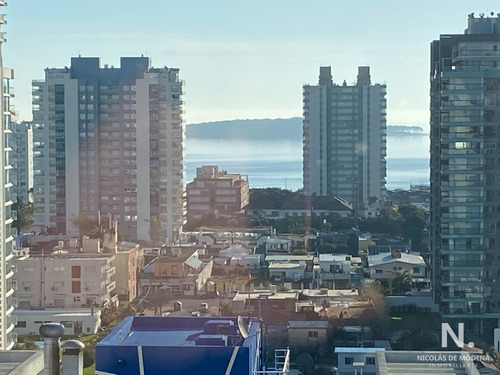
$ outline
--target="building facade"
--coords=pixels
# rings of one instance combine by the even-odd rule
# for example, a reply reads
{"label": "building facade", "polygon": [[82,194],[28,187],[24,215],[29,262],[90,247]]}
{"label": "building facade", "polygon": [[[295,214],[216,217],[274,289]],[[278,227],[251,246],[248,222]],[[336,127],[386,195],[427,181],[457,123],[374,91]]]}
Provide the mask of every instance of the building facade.
{"label": "building facade", "polygon": [[33,81],[34,147],[36,151],[34,166],[34,225],[55,228],[56,233],[75,235],[77,230],[71,223],[72,217],[82,214],[97,218],[100,214],[109,215],[118,220],[120,229],[128,240],[155,240],[159,242],[174,241],[183,223],[183,161],[184,127],[182,116],[183,83],[179,76],[179,68],[153,68],[148,57],[123,57],[120,68],[100,67],[100,58],[71,58],[71,67],[46,69],[44,81]]}
{"label": "building facade", "polygon": [[17,271],[15,276],[16,294],[19,309],[43,308],[77,308],[97,306],[101,306],[116,299],[115,292],[116,284],[114,280],[116,269],[114,262],[115,258],[114,254],[90,253],[70,253],[62,251],[40,256],[28,256],[16,258],[15,265]]}
{"label": "building facade", "polygon": [[500,120],[500,22],[498,17],[476,16],[469,14],[468,26],[464,34],[442,35],[431,44],[431,209],[431,248],[433,252],[433,267],[432,274],[436,301],[440,306],[441,315],[449,323],[465,322],[466,331],[478,333],[487,332],[498,326],[500,315],[500,257],[497,252],[500,241],[500,225],[499,195],[500,132],[498,124]]}
{"label": "building facade", "polygon": [[115,256],[116,276],[115,274],[116,288],[116,293],[120,302],[129,303],[137,297],[138,280],[138,271],[140,268],[140,264],[139,260],[143,251],[140,245],[138,244],[127,242],[122,242],[118,244]]}
{"label": "building facade", "polygon": [[318,86],[305,85],[303,89],[304,118],[303,123],[303,181],[305,194],[323,196],[335,195],[345,199],[358,208],[371,197],[383,198],[386,194],[385,180],[386,174],[386,86],[378,84],[372,85],[369,67],[359,67],[356,85],[348,86],[345,81],[341,86],[333,83],[330,67],[321,67]]}
{"label": "building facade", "polygon": [[[12,129],[13,125],[11,118],[14,111],[13,107],[11,103],[12,91],[10,83],[14,76],[13,70],[3,66],[3,61],[0,51],[0,72],[2,83],[0,87],[0,92],[2,99],[0,106],[2,111],[0,131],[0,138],[2,139],[0,157],[0,165],[5,173],[0,173],[0,200],[1,204],[0,213],[0,325],[0,350],[4,350],[12,348],[14,344],[13,330],[14,326],[11,314],[14,308],[12,277],[13,276],[12,263],[13,256],[12,251],[15,231],[12,227],[13,218],[14,214],[11,207],[13,203],[11,194],[13,170],[11,158],[12,154]],[[4,14],[0,11],[0,26],[5,23]],[[0,32],[0,46],[5,40],[4,32]],[[7,5],[6,1],[0,0],[0,7]]]}
{"label": "building facade", "polygon": [[164,293],[168,295],[178,295],[191,296],[201,294],[204,286],[212,275],[213,259],[209,258],[202,260],[199,253],[198,249],[186,247],[174,247],[171,249],[161,249],[161,253],[141,271],[139,282],[139,294],[145,293],[149,290],[153,293]]}
{"label": "building facade", "polygon": [[32,202],[33,174],[33,134],[31,122],[21,122],[19,123],[13,123],[12,163],[16,174],[13,176],[12,199],[15,203],[19,197],[23,203]]}
{"label": "building facade", "polygon": [[223,170],[219,170],[217,166],[203,166],[196,169],[196,178],[186,186],[187,202],[187,210],[188,218],[195,217],[199,218],[203,215],[210,214],[219,215],[239,213],[249,202],[249,184],[248,179],[240,174],[230,174]]}

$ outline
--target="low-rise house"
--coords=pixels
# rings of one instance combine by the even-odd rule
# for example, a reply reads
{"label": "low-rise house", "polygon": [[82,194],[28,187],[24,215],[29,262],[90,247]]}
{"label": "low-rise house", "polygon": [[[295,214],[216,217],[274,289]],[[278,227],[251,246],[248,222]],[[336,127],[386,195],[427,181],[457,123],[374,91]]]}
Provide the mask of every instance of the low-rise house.
{"label": "low-rise house", "polygon": [[99,330],[101,322],[100,317],[101,313],[100,309],[91,308],[85,309],[56,309],[34,310],[27,310],[15,309],[12,315],[16,322],[14,332],[18,335],[39,335],[39,328],[43,323],[54,322],[62,324],[65,329],[65,335],[70,336],[76,336],[94,334]]}
{"label": "low-rise house", "polygon": [[249,293],[247,292],[241,292],[235,295],[231,303],[231,307],[235,313],[243,313],[250,310],[259,313],[259,316],[264,317],[266,315],[272,314],[272,311],[277,311],[295,313],[296,311],[296,304],[298,300],[299,293],[295,291],[280,292],[267,290],[254,290]]}
{"label": "low-rise house", "polygon": [[418,282],[427,275],[427,269],[426,264],[422,256],[400,252],[395,252],[391,253],[381,253],[377,255],[367,256],[369,272],[371,278],[380,280],[384,279],[387,280],[392,279],[395,273],[407,271],[414,281],[414,282]]}
{"label": "low-rise house", "polygon": [[154,291],[161,291],[175,295],[197,295],[201,290],[211,276],[213,265],[213,259],[200,260],[199,250],[193,248],[176,247],[169,249],[162,249],[159,255],[140,272],[140,295],[147,289],[151,289]]}
{"label": "low-rise house", "polygon": [[351,278],[351,255],[345,254],[319,254],[319,264],[320,270],[319,275],[319,285],[322,287],[336,289],[347,288],[350,286]]}
{"label": "low-rise house", "polygon": [[292,250],[292,240],[276,237],[269,237],[264,241],[265,254],[290,254]]}
{"label": "low-rise house", "polygon": [[331,215],[339,217],[350,217],[352,214],[352,205],[347,201],[339,197],[323,196],[292,196],[283,200],[276,200],[271,196],[255,199],[251,199],[245,210],[247,216],[258,218],[264,216],[265,218],[274,220],[292,217],[310,217],[314,215],[327,217]]}
{"label": "low-rise house", "polygon": [[319,346],[327,343],[328,337],[329,321],[319,320],[321,321],[290,321],[288,325],[288,340],[291,351],[296,353],[306,350],[317,350]]}
{"label": "low-rise house", "polygon": [[248,268],[254,268],[260,266],[261,262],[261,256],[258,254],[254,254],[254,248],[243,244],[238,243],[236,244],[230,244],[225,248],[219,251],[218,255],[214,259],[215,264],[224,265],[225,268],[230,269],[234,268],[236,265],[240,265],[244,266]]}
{"label": "low-rise house", "polygon": [[304,279],[305,274],[306,266],[305,262],[294,263],[293,261],[289,263],[271,263],[268,265],[269,279],[274,282],[283,283],[283,282],[300,281]]}
{"label": "low-rise house", "polygon": [[289,282],[298,282],[300,281],[307,282],[311,280],[313,275],[314,256],[310,255],[290,255],[286,256],[282,255],[267,255],[264,261],[268,264],[269,280],[280,283]]}

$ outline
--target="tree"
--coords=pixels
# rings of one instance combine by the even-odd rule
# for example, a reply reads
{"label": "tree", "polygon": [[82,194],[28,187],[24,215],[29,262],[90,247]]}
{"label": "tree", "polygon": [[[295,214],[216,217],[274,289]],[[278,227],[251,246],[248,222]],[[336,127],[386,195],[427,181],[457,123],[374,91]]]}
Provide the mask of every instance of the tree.
{"label": "tree", "polygon": [[398,207],[398,212],[402,217],[403,221],[402,228],[402,233],[406,240],[411,240],[412,244],[415,248],[418,248],[421,242],[422,234],[426,224],[424,211],[420,209],[414,205],[410,204],[403,204]]}
{"label": "tree", "polygon": [[361,298],[370,301],[373,305],[377,316],[384,316],[386,308],[386,303],[385,298],[384,289],[380,282],[375,281],[370,283],[365,284],[362,291]]}
{"label": "tree", "polygon": [[22,233],[23,229],[30,228],[33,222],[33,206],[29,203],[24,203],[20,197],[18,197],[16,202],[12,205],[12,209],[17,212],[17,218],[13,221],[13,225],[17,230],[18,234]]}
{"label": "tree", "polygon": [[80,214],[80,215],[72,217],[71,222],[79,231],[81,236],[86,235],[90,237],[90,238],[94,238],[99,237],[100,233],[98,219],[89,216],[84,214]]}
{"label": "tree", "polygon": [[393,276],[391,282],[391,283],[393,294],[397,295],[401,295],[405,293],[407,291],[411,289],[412,281],[411,276],[408,271],[405,271],[401,272],[396,272]]}
{"label": "tree", "polygon": [[324,243],[317,246],[316,250],[317,250],[319,254],[334,253],[336,249],[336,246],[330,243]]}

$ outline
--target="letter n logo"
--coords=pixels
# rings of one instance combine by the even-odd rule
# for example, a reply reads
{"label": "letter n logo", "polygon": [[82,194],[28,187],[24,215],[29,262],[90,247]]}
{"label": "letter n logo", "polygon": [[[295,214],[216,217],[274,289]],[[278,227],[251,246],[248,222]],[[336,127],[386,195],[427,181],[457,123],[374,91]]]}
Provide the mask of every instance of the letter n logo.
{"label": "letter n logo", "polygon": [[441,345],[444,349],[448,347],[448,333],[458,348],[463,348],[464,344],[464,323],[458,323],[458,337],[448,323],[441,323]]}

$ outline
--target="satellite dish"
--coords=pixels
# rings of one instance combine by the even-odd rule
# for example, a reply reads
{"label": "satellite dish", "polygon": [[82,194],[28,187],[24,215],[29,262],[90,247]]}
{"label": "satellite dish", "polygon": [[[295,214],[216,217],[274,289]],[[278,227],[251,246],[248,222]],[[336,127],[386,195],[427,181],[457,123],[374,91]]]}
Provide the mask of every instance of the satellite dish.
{"label": "satellite dish", "polygon": [[242,337],[245,339],[249,336],[247,327],[243,320],[242,316],[240,314],[237,319],[239,331]]}
{"label": "satellite dish", "polygon": [[301,353],[297,356],[296,361],[296,366],[300,369],[306,374],[311,374],[314,369],[314,361],[311,356],[307,353]]}

